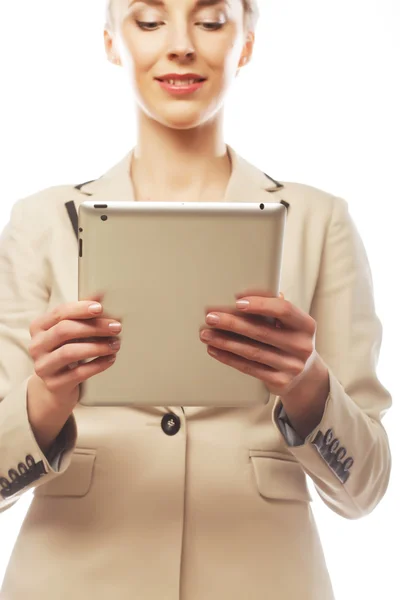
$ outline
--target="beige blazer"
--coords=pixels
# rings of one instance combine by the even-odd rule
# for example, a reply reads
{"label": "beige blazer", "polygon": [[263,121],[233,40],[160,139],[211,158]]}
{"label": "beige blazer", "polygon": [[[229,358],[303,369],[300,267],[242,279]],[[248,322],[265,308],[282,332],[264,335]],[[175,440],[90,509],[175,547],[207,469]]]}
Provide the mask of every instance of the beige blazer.
{"label": "beige blazer", "polygon": [[[64,204],[72,200],[77,208],[87,197],[98,201],[134,199],[129,174],[130,155],[100,179],[84,185],[55,187],[17,202],[0,239],[0,502],[4,511],[31,487],[35,495],[16,543],[4,581],[2,600],[89,600],[133,600],[332,600],[333,593],[314,519],[306,474],[327,506],[347,519],[359,518],[371,512],[387,490],[391,461],[387,436],[380,420],[391,404],[391,397],[375,375],[382,331],[375,312],[371,275],[365,251],[345,201],[308,186],[291,183],[279,184],[232,152],[233,171],[226,193],[226,202],[284,202],[289,204],[281,290],[287,299],[313,316],[317,322],[316,346],[329,368],[330,391],[322,421],[301,445],[292,446],[278,427],[279,397],[272,396],[266,406],[244,409],[207,409],[170,407],[141,410],[133,408],[95,408],[78,406],[65,428],[67,447],[57,473],[37,446],[26,415],[26,385],[33,368],[27,349],[30,340],[29,324],[36,317],[60,303],[77,300],[77,241]],[[161,421],[169,412],[181,420],[174,435],[166,435]]]}

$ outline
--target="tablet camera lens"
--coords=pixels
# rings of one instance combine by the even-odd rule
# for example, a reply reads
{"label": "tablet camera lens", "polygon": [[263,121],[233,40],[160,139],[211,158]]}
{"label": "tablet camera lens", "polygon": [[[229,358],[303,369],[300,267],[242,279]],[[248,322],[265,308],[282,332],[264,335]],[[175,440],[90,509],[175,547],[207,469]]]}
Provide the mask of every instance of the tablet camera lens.
{"label": "tablet camera lens", "polygon": [[264,204],[260,204],[260,209],[263,210],[264,210]]}
{"label": "tablet camera lens", "polygon": [[101,215],[101,219],[102,221],[106,221],[108,219],[107,215]]}

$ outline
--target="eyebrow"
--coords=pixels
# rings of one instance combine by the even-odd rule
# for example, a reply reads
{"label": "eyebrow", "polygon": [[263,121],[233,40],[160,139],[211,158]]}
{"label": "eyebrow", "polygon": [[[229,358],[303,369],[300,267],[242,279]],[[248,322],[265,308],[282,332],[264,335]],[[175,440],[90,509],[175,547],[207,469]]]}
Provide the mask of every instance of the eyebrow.
{"label": "eyebrow", "polygon": [[[219,4],[226,4],[228,0],[197,0],[195,4],[195,9],[206,7],[210,7],[215,6]],[[153,7],[161,7],[165,6],[164,0],[130,0],[129,7],[137,3],[143,3]]]}

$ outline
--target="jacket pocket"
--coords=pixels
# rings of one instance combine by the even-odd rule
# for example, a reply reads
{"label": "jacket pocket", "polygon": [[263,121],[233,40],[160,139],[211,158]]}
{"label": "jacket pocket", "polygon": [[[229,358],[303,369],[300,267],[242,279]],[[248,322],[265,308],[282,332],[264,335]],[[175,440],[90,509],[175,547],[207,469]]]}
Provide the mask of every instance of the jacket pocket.
{"label": "jacket pocket", "polygon": [[250,456],[254,471],[257,488],[260,495],[268,499],[287,500],[306,502],[313,501],[308,488],[305,474],[300,465],[296,461],[282,458],[281,453],[268,452],[264,451],[250,451]]}
{"label": "jacket pocket", "polygon": [[71,463],[65,472],[51,480],[50,482],[37,487],[34,491],[34,496],[62,496],[83,497],[89,492],[91,485],[93,476],[96,454],[96,450],[76,448],[73,453]]}

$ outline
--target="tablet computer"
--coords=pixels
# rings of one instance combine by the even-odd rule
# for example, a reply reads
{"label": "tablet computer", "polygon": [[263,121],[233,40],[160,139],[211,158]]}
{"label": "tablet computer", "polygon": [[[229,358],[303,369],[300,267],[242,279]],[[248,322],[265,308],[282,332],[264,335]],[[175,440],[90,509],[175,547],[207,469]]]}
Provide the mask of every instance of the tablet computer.
{"label": "tablet computer", "polygon": [[204,325],[207,311],[227,307],[235,312],[235,294],[251,289],[261,289],[278,297],[287,209],[280,203],[196,203],[113,201],[100,203],[88,199],[79,206],[79,300],[88,299],[100,293],[105,316],[122,322],[121,345],[116,361],[109,369],[92,377],[81,385],[80,403],[89,406],[149,406],[242,407],[268,403],[269,393],[264,383],[217,361],[208,354],[206,344],[200,341],[199,332]]}

